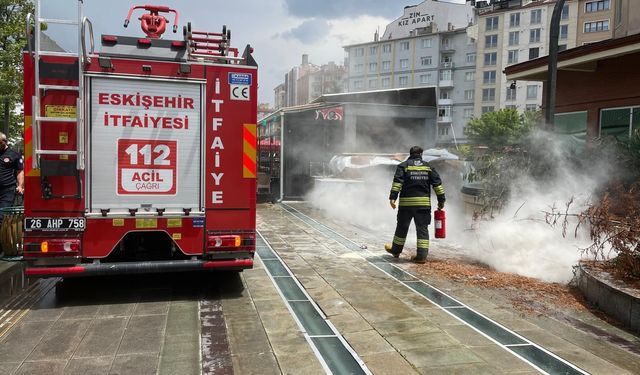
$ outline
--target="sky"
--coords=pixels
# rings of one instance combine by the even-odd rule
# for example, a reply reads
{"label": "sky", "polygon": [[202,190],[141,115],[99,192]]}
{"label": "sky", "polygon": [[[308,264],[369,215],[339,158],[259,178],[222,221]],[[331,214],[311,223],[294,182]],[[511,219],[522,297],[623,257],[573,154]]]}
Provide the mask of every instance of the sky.
{"label": "sky", "polygon": [[[143,10],[136,10],[127,29],[122,27],[130,6],[152,4],[169,6],[179,12],[178,33],[174,34],[169,31],[164,35],[164,39],[182,39],[182,25],[191,22],[193,30],[219,32],[224,24],[231,30],[231,45],[242,52],[248,43],[254,48],[254,57],[258,63],[259,103],[274,103],[273,89],[279,84],[284,82],[284,76],[289,70],[301,63],[303,54],[308,54],[310,63],[321,65],[331,61],[343,65],[345,54],[343,45],[371,42],[377,29],[383,34],[386,25],[402,15],[404,6],[420,4],[420,0],[327,0],[321,1],[299,0],[241,0],[229,1],[207,0],[141,0],[137,2],[129,0],[84,0],[85,15],[92,21],[95,40],[98,44],[102,34],[141,36],[142,32],[136,18],[143,14]],[[76,17],[75,8],[76,0],[45,0],[42,17],[67,19]],[[67,26],[52,25],[47,32],[67,50],[76,50],[77,43],[72,30]],[[464,3],[464,0],[446,0],[450,2]],[[171,23],[167,29],[172,26],[173,14],[168,17]]]}

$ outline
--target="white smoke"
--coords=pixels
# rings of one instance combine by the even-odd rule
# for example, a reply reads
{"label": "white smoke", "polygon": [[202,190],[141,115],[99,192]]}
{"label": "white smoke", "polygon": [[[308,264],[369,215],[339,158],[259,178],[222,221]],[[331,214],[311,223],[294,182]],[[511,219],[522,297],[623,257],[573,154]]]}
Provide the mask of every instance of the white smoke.
{"label": "white smoke", "polygon": [[[501,272],[513,273],[550,282],[569,282],[573,275],[573,266],[577,264],[583,255],[582,250],[591,243],[583,232],[574,237],[575,221],[570,221],[567,227],[567,235],[563,236],[561,226],[552,227],[545,220],[545,212],[551,212],[553,206],[557,211],[564,212],[567,202],[573,200],[568,213],[580,213],[590,201],[592,194],[605,178],[594,175],[594,171],[607,169],[594,167],[588,171],[574,171],[563,155],[563,149],[546,142],[547,154],[554,162],[557,178],[553,181],[541,183],[524,174],[515,180],[510,188],[512,196],[500,212],[494,214],[491,220],[473,221],[471,211],[466,208],[459,190],[460,181],[453,181],[455,173],[442,180],[446,190],[447,239],[433,239],[433,225],[430,226],[431,244],[430,254],[437,257],[454,255],[458,258],[465,258],[485,264]],[[329,217],[354,224],[378,236],[381,242],[390,242],[394,232],[396,212],[389,207],[388,196],[394,171],[378,171],[365,182],[325,181],[316,184],[307,197],[308,202]],[[415,249],[415,230],[412,224],[405,250]],[[435,193],[431,197],[435,202]]]}

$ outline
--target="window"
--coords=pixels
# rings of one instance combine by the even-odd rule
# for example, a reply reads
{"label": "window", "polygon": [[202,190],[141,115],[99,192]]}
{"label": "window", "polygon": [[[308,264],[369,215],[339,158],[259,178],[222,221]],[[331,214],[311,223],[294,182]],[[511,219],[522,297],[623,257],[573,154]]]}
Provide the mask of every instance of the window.
{"label": "window", "polygon": [[534,100],[538,98],[538,86],[534,85],[527,85],[527,93],[526,98],[529,100]]}
{"label": "window", "polygon": [[451,66],[453,59],[451,55],[442,55],[441,57],[441,61],[439,62],[445,66]]}
{"label": "window", "polygon": [[475,64],[476,60],[476,53],[467,53],[466,56],[466,62],[470,64]]}
{"label": "window", "polygon": [[356,48],[355,51],[355,56],[357,57],[364,56],[364,48]]}
{"label": "window", "polygon": [[513,31],[515,32],[509,32],[509,46],[519,45],[519,32],[517,31]]}
{"label": "window", "polygon": [[355,64],[354,66],[354,70],[356,73],[360,73],[363,72],[364,66],[364,64]]}
{"label": "window", "polygon": [[509,25],[511,28],[515,27],[519,27],[520,23],[520,13],[518,12],[519,13],[514,13],[510,14],[510,21]]}
{"label": "window", "polygon": [[518,50],[509,50],[508,53],[508,64],[513,64],[518,63]]}
{"label": "window", "polygon": [[516,100],[516,89],[507,88],[506,93],[506,99],[507,101],[511,101]]}
{"label": "window", "polygon": [[465,96],[465,100],[470,100],[468,101],[474,100],[474,90],[465,90],[464,94]]}
{"label": "window", "polygon": [[432,65],[432,57],[430,56],[425,56],[421,57],[421,65],[424,66],[428,66]]}
{"label": "window", "polygon": [[383,88],[389,88],[390,86],[390,78],[386,77],[381,79],[381,84]]}
{"label": "window", "polygon": [[616,2],[615,19],[616,25],[620,25],[622,23],[623,13],[623,6],[622,1],[618,1]]}
{"label": "window", "polygon": [[558,47],[558,52],[559,52],[563,51],[567,49],[567,44],[559,44]]}
{"label": "window", "polygon": [[486,84],[495,84],[496,78],[496,71],[486,71],[484,72],[483,73],[483,83]]}
{"label": "window", "polygon": [[369,82],[369,87],[370,89],[374,89],[377,88],[378,80],[376,79],[370,79]]}
{"label": "window", "polygon": [[515,105],[505,105],[505,109],[516,110],[517,108],[517,106]]}
{"label": "window", "polygon": [[406,76],[403,76],[399,77],[398,83],[400,87],[404,87],[408,86],[408,77]]}
{"label": "window", "polygon": [[451,99],[451,95],[450,91],[441,91],[440,94],[440,99]]}
{"label": "window", "polygon": [[587,13],[601,11],[610,9],[610,0],[601,0],[597,1],[587,2],[585,5],[585,12]]}
{"label": "window", "polygon": [[560,25],[560,30],[559,39],[567,39],[568,37],[568,25]]}
{"label": "window", "polygon": [[449,133],[449,126],[441,126],[437,129],[439,129],[439,136],[443,137],[448,135]]}
{"label": "window", "polygon": [[484,65],[487,66],[491,66],[496,65],[497,57],[497,53],[495,52],[491,52],[493,53],[485,53],[484,56]]}
{"label": "window", "polygon": [[604,109],[602,110],[600,116],[600,135],[605,136],[628,137],[631,133],[633,131],[640,129],[640,107],[626,107],[628,108]]}
{"label": "window", "polygon": [[450,70],[443,70],[441,71],[439,76],[441,81],[448,81],[452,80],[452,71]]}
{"label": "window", "polygon": [[472,118],[473,116],[473,108],[465,108],[463,111],[463,117],[467,119]]}
{"label": "window", "polygon": [[538,47],[534,47],[536,48],[530,48],[529,51],[529,60],[534,59],[539,57],[539,52],[540,48]]}
{"label": "window", "polygon": [[438,116],[441,117],[451,117],[451,113],[452,111],[451,106],[444,106],[438,108]]}
{"label": "window", "polygon": [[449,39],[447,38],[443,38],[442,41],[442,49],[449,49],[451,48],[451,44]]}
{"label": "window", "polygon": [[431,82],[431,73],[426,73],[428,74],[421,74],[419,77],[421,85],[422,84],[427,84]]}
{"label": "window", "polygon": [[381,47],[383,47],[382,50],[383,53],[391,53],[391,44],[385,44]]}
{"label": "window", "polygon": [[497,47],[498,39],[498,35],[494,34],[495,35],[486,35],[485,38],[485,48],[495,48]]}
{"label": "window", "polygon": [[493,112],[494,110],[494,106],[482,106],[481,109],[481,113]]}
{"label": "window", "polygon": [[597,32],[604,31],[608,31],[609,29],[609,22],[608,20],[604,20],[602,21],[590,22],[586,22],[584,25],[584,32],[587,33]]}
{"label": "window", "polygon": [[422,39],[421,44],[422,44],[422,48],[431,48],[432,46],[432,39]]}
{"label": "window", "polygon": [[401,51],[405,51],[409,50],[410,46],[410,45],[408,41],[403,41],[405,42],[400,42],[400,49]]}
{"label": "window", "polygon": [[567,20],[569,17],[569,5],[567,4],[566,3],[563,7],[561,15],[561,19],[563,20]]}
{"label": "window", "polygon": [[382,70],[388,71],[389,69],[390,71],[391,66],[391,62],[389,61],[383,61],[382,64]]}
{"label": "window", "polygon": [[525,108],[526,111],[534,111],[538,110],[538,105],[536,104],[527,104]]}
{"label": "window", "polygon": [[542,10],[540,9],[536,9],[531,11],[531,18],[530,23],[533,24],[540,24],[542,21]]}
{"label": "window", "polygon": [[377,62],[373,62],[369,63],[369,71],[374,72],[376,72],[378,68],[378,66]]}
{"label": "window", "polygon": [[530,32],[530,43],[536,43],[540,42],[541,29],[539,28],[535,28],[537,29],[531,29]]}
{"label": "window", "polygon": [[490,88],[486,89],[483,89],[482,92],[482,101],[484,102],[491,101],[495,101],[495,88]]}
{"label": "window", "polygon": [[372,55],[377,55],[378,49],[378,47],[376,46],[372,46],[371,45],[369,54]]}
{"label": "window", "polygon": [[499,19],[499,17],[497,16],[495,17],[490,17],[486,19],[486,31],[494,30],[498,29]]}
{"label": "window", "polygon": [[475,72],[471,71],[473,72],[466,72],[465,75],[465,81],[474,81],[475,79]]}
{"label": "window", "polygon": [[363,87],[363,81],[361,80],[355,80],[354,83],[354,89],[362,89]]}
{"label": "window", "polygon": [[405,69],[408,68],[409,64],[409,60],[407,59],[400,59],[400,67],[401,69]]}

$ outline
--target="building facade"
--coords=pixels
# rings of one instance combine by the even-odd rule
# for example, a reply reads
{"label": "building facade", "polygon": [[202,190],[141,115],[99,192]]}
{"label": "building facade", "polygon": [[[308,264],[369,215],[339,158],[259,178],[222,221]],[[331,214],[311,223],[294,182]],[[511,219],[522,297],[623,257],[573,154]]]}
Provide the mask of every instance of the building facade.
{"label": "building facade", "polygon": [[[525,0],[503,2],[479,10],[478,21],[477,65],[475,87],[476,94],[474,106],[474,115],[479,116],[483,113],[504,108],[513,108],[520,112],[539,109],[542,102],[542,83],[535,81],[508,81],[502,71],[508,66],[535,59],[548,54],[550,22],[556,0]],[[563,7],[560,24],[559,50],[575,47],[577,38],[578,1],[568,0]]]}
{"label": "building facade", "polygon": [[302,54],[302,63],[298,66],[291,69],[285,76],[285,80],[284,84],[278,85],[274,90],[275,97],[274,101],[276,109],[307,104],[324,94],[329,94],[341,92],[345,73],[345,68],[334,63],[330,62],[321,66],[309,63],[309,58],[307,54]]}
{"label": "building facade", "polygon": [[616,2],[621,2],[621,0],[580,0],[578,10],[578,21],[576,46],[584,45],[612,38],[614,27],[614,11]]}
{"label": "building facade", "polygon": [[640,2],[636,0],[611,0],[616,2],[610,5],[614,8],[614,37],[618,38],[640,33]]}
{"label": "building facade", "polygon": [[467,30],[474,20],[474,8],[468,4],[457,4],[427,0],[418,5],[404,8],[404,15],[389,24],[381,38],[376,34],[371,42],[345,46],[347,74],[345,81],[345,92],[355,92],[416,87],[437,87],[438,96],[437,139],[438,143],[452,143],[463,137],[464,127],[473,114],[474,94],[474,73],[476,62],[476,41],[468,36]]}

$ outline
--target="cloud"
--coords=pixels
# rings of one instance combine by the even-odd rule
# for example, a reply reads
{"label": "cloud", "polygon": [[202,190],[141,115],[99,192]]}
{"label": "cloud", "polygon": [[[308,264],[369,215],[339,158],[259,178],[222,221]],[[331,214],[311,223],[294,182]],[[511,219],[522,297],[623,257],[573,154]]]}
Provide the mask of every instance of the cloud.
{"label": "cloud", "polygon": [[385,0],[351,0],[347,1],[341,0],[310,1],[304,0],[284,0],[285,7],[291,15],[304,18],[311,17],[330,19],[347,18],[354,18],[365,15],[388,17],[391,18],[398,15],[401,7],[398,3]]}
{"label": "cloud", "polygon": [[329,24],[326,20],[316,19],[311,19],[303,22],[298,26],[282,33],[282,37],[286,39],[296,39],[305,44],[309,44],[317,42],[325,37],[329,32],[331,26]]}

